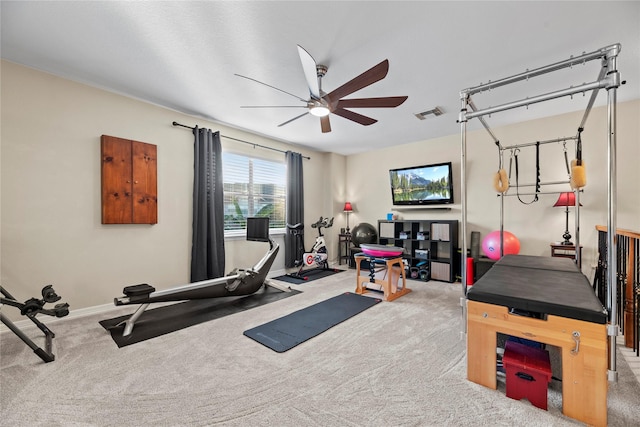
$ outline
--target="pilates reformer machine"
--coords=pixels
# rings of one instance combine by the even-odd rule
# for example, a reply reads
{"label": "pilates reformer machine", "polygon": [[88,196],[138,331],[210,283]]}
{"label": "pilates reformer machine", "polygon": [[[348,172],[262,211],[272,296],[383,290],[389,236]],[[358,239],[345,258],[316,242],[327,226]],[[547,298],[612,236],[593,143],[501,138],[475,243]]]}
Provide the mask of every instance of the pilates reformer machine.
{"label": "pilates reformer machine", "polygon": [[47,285],[41,290],[42,298],[30,298],[24,302],[20,302],[9,293],[4,287],[0,286],[0,292],[2,296],[0,299],[0,304],[14,307],[20,310],[20,314],[25,316],[31,320],[45,335],[45,347],[44,349],[35,344],[31,339],[2,312],[0,310],[0,320],[45,362],[51,362],[56,359],[52,351],[52,341],[55,335],[48,327],[36,318],[36,314],[44,314],[59,318],[69,315],[69,307],[68,303],[63,303],[57,304],[52,308],[45,308],[46,303],[53,303],[58,301],[62,298],[57,295],[51,284]]}
{"label": "pilates reformer machine", "polygon": [[[577,136],[571,139],[578,141],[600,89],[607,89],[607,149],[608,153],[607,222],[607,240],[608,244],[607,263],[609,267],[607,271],[607,305],[604,316],[608,318],[608,324],[602,326],[602,334],[594,334],[603,345],[597,357],[608,358],[608,369],[597,373],[597,384],[592,386],[602,391],[601,377],[604,382],[604,411],[602,403],[602,392],[592,403],[599,408],[599,414],[594,418],[586,420],[589,424],[606,425],[606,381],[616,381],[616,337],[619,333],[616,309],[617,292],[616,281],[617,270],[615,233],[616,227],[616,115],[617,89],[622,84],[617,67],[617,58],[621,50],[621,44],[614,44],[589,53],[585,53],[562,61],[460,91],[461,107],[458,121],[461,127],[461,191],[462,231],[461,254],[467,254],[467,181],[466,176],[467,158],[467,121],[477,118],[501,151],[519,147],[502,147],[485,120],[485,116],[516,108],[577,94],[591,93]],[[546,74],[584,64],[591,61],[600,61],[601,67],[596,80],[560,90],[522,99],[483,109],[477,109],[471,96]],[[461,298],[466,333],[471,333],[470,318],[489,325],[495,315],[490,311],[471,313],[471,305],[467,295],[467,270],[462,268],[462,286],[465,297]],[[491,388],[492,382],[484,373],[480,379],[470,372],[472,363],[468,367],[468,378]],[[580,183],[570,182],[576,196],[576,228],[579,223],[579,193]],[[531,324],[527,323],[526,328],[539,328],[539,332],[543,333],[544,329],[553,327],[550,323],[540,324],[536,318]],[[540,285],[539,291],[544,292],[544,283],[535,283],[536,277],[543,273],[535,274],[529,269],[531,281],[527,286]],[[503,305],[508,303],[498,289],[491,298],[490,303],[500,300]],[[508,185],[504,185],[504,173],[496,180],[500,190],[506,191]],[[500,227],[501,235],[503,230],[504,197],[500,197],[501,202]],[[587,357],[581,354],[577,341],[575,347],[575,354],[581,359]],[[531,296],[530,300],[520,301],[520,305],[529,306],[536,296]],[[554,345],[572,345],[572,336],[566,336],[567,344],[555,343]],[[583,165],[579,156],[571,167]],[[468,351],[470,343],[478,337],[467,336]],[[569,409],[569,416],[576,417],[575,409]],[[576,247],[579,247],[579,234],[576,230]],[[474,353],[474,357],[479,356],[485,357],[490,356]],[[540,311],[545,311],[544,307],[537,306]],[[569,140],[571,138],[563,138],[559,141]],[[474,335],[478,331],[474,325]],[[536,181],[536,193],[538,189]]]}
{"label": "pilates reformer machine", "polygon": [[251,241],[266,242],[270,243],[270,249],[254,266],[247,269],[235,269],[226,276],[192,283],[160,291],[147,284],[143,284],[128,286],[123,289],[124,297],[114,298],[114,304],[118,306],[125,305],[140,304],[137,310],[127,319],[114,327],[124,326],[123,337],[130,336],[136,323],[151,303],[168,302],[175,302],[189,300],[249,295],[255,293],[264,285],[274,287],[286,292],[290,291],[290,288],[276,284],[267,280],[266,277],[275,259],[279,249],[277,244],[269,235],[269,218],[264,217],[252,217],[247,219],[247,240]]}

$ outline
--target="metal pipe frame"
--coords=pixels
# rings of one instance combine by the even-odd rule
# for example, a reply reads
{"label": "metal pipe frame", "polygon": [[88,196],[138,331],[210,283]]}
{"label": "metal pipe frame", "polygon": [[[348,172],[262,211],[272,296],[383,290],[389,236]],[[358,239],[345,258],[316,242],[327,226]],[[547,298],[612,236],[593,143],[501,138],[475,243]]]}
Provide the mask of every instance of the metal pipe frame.
{"label": "metal pipe frame", "polygon": [[[610,323],[608,332],[609,340],[609,366],[608,377],[609,381],[617,381],[616,360],[616,338],[619,333],[617,319],[617,285],[616,281],[617,271],[617,238],[616,234],[617,226],[616,222],[617,202],[617,142],[616,138],[617,132],[617,86],[608,88],[607,107],[608,149],[608,191],[607,248],[608,261],[607,276],[607,294],[609,307]],[[614,56],[608,59],[609,69],[617,75],[617,58]]]}
{"label": "metal pipe frame", "polygon": [[514,194],[512,193],[507,193],[497,196],[503,196],[507,197],[520,196],[534,195],[553,194],[560,194],[565,192],[563,191],[549,191],[545,192],[541,191],[542,192],[530,192],[522,193],[522,192]]}
{"label": "metal pipe frame", "polygon": [[471,95],[493,89],[513,83],[552,72],[562,69],[571,67],[574,65],[583,64],[592,60],[600,59],[617,56],[621,49],[620,43],[608,46],[589,53],[584,53],[577,57],[572,57],[566,60],[532,70],[528,70],[522,73],[485,84],[482,84],[475,87],[464,89],[461,93],[461,99],[464,95]]}
{"label": "metal pipe frame", "polygon": [[537,144],[543,145],[544,144],[562,142],[574,140],[572,141],[578,140],[577,136],[570,136],[572,137],[558,138],[553,139],[526,143],[519,144],[503,147],[502,146],[501,150],[507,150],[526,147],[530,146],[534,146]]}
{"label": "metal pipe frame", "polygon": [[538,185],[542,186],[547,185],[568,184],[571,182],[569,180],[564,180],[566,181],[558,181],[542,182],[538,184],[534,183],[528,184],[518,184],[518,187],[529,187]]}
{"label": "metal pipe frame", "polygon": [[[607,299],[609,314],[609,324],[607,329],[609,338],[609,364],[608,377],[609,381],[617,381],[616,360],[616,338],[619,333],[617,321],[617,290],[616,286],[617,264],[616,254],[617,250],[616,234],[617,188],[616,182],[617,176],[616,150],[617,90],[620,84],[620,77],[617,67],[617,57],[621,50],[621,44],[617,43],[590,53],[585,53],[580,56],[505,78],[460,91],[461,107],[458,121],[461,126],[461,184],[462,254],[466,259],[467,247],[466,231],[467,221],[466,167],[466,157],[467,145],[466,136],[468,120],[472,118],[482,118],[482,116],[582,92],[593,91],[581,123],[580,128],[584,128],[585,123],[599,90],[603,88],[607,89],[608,167],[607,260]],[[590,83],[508,103],[482,110],[472,107],[473,112],[469,113],[467,109],[471,101],[470,96],[479,93],[569,67],[597,59],[602,59],[602,67],[597,81]],[[577,259],[579,255],[579,192],[576,192],[576,237]],[[501,197],[500,229],[502,237],[503,221],[504,197]],[[479,120],[498,145],[500,144],[484,120]],[[462,268],[463,290],[466,297],[466,268]],[[466,334],[466,304],[461,303],[463,310],[464,331]]]}
{"label": "metal pipe frame", "polygon": [[601,80],[596,81],[548,93],[507,103],[466,114],[467,118],[469,119],[491,114],[508,110],[519,107],[525,106],[563,97],[572,95],[597,89],[610,87],[613,83],[613,76],[610,75]]}
{"label": "metal pipe frame", "polygon": [[461,274],[462,296],[460,302],[462,310],[462,330],[465,335],[467,332],[467,308],[466,304],[467,282],[468,271],[466,267],[467,251],[468,244],[466,231],[467,217],[467,202],[466,179],[466,152],[467,148],[466,141],[466,133],[467,119],[463,117],[469,101],[468,96],[464,95],[461,100],[460,124],[461,126],[461,214],[462,234],[461,269]]}
{"label": "metal pipe frame", "polygon": [[[493,133],[491,129],[483,117],[478,117],[479,120],[485,129],[489,134],[492,138],[494,142],[501,150],[503,149],[498,139]],[[470,108],[474,112],[478,110],[470,97],[468,97],[468,103]]]}
{"label": "metal pipe frame", "polygon": [[[582,120],[579,129],[583,129],[585,125],[588,118],[590,112],[594,104],[598,94],[599,90],[597,89],[592,92]],[[602,80],[605,78],[607,71],[607,65],[605,61],[599,73],[598,80]]]}
{"label": "metal pipe frame", "polygon": [[576,246],[576,262],[578,266],[582,267],[582,254],[580,248],[580,196],[581,190],[574,190],[575,198],[575,206],[574,213],[575,211],[574,228],[574,234],[576,241],[575,248]]}

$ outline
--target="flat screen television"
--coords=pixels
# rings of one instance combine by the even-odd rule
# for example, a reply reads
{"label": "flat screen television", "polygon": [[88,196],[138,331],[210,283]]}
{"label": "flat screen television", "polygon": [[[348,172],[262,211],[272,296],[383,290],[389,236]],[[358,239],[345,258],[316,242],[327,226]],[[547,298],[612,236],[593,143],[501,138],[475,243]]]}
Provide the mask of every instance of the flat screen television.
{"label": "flat screen television", "polygon": [[393,205],[399,206],[414,205],[422,205],[427,206],[431,205],[450,204],[454,203],[453,192],[452,167],[451,162],[441,163],[394,169],[389,170]]}
{"label": "flat screen television", "polygon": [[246,239],[249,241],[269,242],[269,217],[248,217],[246,227]]}

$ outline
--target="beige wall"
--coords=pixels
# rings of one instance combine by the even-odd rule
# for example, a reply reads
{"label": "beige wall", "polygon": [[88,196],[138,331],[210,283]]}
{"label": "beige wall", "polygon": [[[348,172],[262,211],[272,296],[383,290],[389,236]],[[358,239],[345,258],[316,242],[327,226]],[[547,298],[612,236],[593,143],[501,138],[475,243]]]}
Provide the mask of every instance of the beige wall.
{"label": "beige wall", "polygon": [[[368,222],[374,225],[391,209],[388,169],[448,161],[453,161],[455,203],[450,211],[422,209],[394,210],[403,219],[461,219],[460,164],[460,134],[447,137],[419,142],[347,157],[347,193],[357,208],[357,222]],[[587,184],[581,197],[580,226],[581,243],[584,247],[583,270],[590,278],[592,273],[591,266],[596,258],[597,235],[595,231],[595,224],[607,224],[607,113],[606,106],[592,109],[582,135]],[[483,129],[467,133],[467,203],[468,207],[467,236],[472,231],[480,231],[483,236],[500,227],[500,201],[493,188],[492,179],[498,168],[498,150],[486,131]],[[618,130],[617,140],[618,204],[617,227],[640,231],[640,174],[638,166],[640,155],[640,100],[618,104],[617,114]],[[539,195],[539,201],[529,205],[521,204],[516,197],[505,197],[504,228],[519,237],[522,255],[550,255],[549,243],[560,240],[565,228],[565,215],[562,209],[552,207],[557,199],[557,194]],[[507,146],[576,135],[584,110],[573,113],[491,129],[503,146]],[[549,182],[567,180],[562,143],[541,145],[540,152],[541,182]],[[519,156],[520,183],[535,183],[535,147],[521,149]],[[542,187],[542,191],[568,191],[568,185]],[[569,228],[575,242],[573,209],[569,221]],[[573,143],[568,143],[569,160],[574,157],[575,149]],[[521,196],[524,202],[532,201],[532,196]],[[510,184],[515,185],[515,164]],[[504,167],[508,170],[509,156],[507,152]],[[532,190],[524,187],[521,192]]]}
{"label": "beige wall", "polygon": [[[162,289],[188,282],[190,265],[193,162],[192,137],[190,130],[170,125],[173,121],[220,130],[221,134],[284,150],[292,149],[312,158],[304,161],[305,188],[307,192],[305,204],[305,223],[309,224],[319,216],[344,215],[332,210],[337,204],[332,197],[331,175],[343,182],[344,156],[314,152],[244,132],[209,121],[179,113],[2,61],[1,198],[1,282],[16,298],[23,299],[39,295],[44,284],[52,284],[73,310],[108,304],[129,284],[146,283]],[[101,225],[100,138],[102,134],[132,139],[158,145],[158,225]],[[253,265],[264,253],[268,246],[239,238],[226,241],[226,270]],[[223,149],[284,161],[283,154],[222,138]],[[271,272],[284,272],[284,252],[282,248]],[[330,254],[336,256],[337,240],[328,235],[328,242],[334,250]],[[312,244],[314,236],[310,228],[306,238],[307,248]],[[275,238],[282,246],[282,235]],[[16,320],[14,309],[8,312]]]}
{"label": "beige wall", "polygon": [[[351,228],[361,222],[377,223],[391,209],[388,168],[453,161],[456,203],[450,211],[416,209],[397,211],[402,217],[460,219],[460,136],[456,135],[345,157],[340,155],[314,152],[268,139],[46,74],[2,61],[1,138],[1,283],[20,299],[36,296],[44,284],[52,284],[74,310],[108,304],[129,284],[148,283],[160,289],[188,282],[191,244],[192,136],[188,130],[171,126],[172,121],[220,130],[222,134],[285,150],[290,148],[312,158],[304,162],[305,224],[310,224],[320,216],[335,216],[334,228],[325,234],[332,260],[337,258],[337,231],[347,223],[341,207],[348,199],[356,208],[350,219]],[[103,133],[158,145],[159,224],[155,225],[102,225],[100,215],[100,137]],[[588,181],[582,200],[582,239],[588,264],[595,258],[595,224],[606,224],[606,108],[593,109],[583,135]],[[499,203],[490,181],[497,168],[497,150],[484,131],[469,132],[468,165],[469,230],[486,232],[499,228]],[[618,227],[640,231],[638,176],[640,100],[618,105]],[[552,207],[556,196],[541,196],[540,201],[528,207],[508,197],[505,209],[505,228],[520,237],[523,254],[548,255],[550,242],[560,239],[564,228],[564,213]],[[493,129],[505,145],[575,134],[583,112],[570,114]],[[265,251],[260,245],[237,239],[226,242],[227,269],[252,265]],[[561,146],[541,148],[543,180],[566,179]],[[223,149],[277,159],[284,155],[223,139]],[[521,174],[531,181],[532,154],[522,151]],[[272,271],[283,272],[283,249]],[[308,227],[305,242],[308,248],[316,237]]]}

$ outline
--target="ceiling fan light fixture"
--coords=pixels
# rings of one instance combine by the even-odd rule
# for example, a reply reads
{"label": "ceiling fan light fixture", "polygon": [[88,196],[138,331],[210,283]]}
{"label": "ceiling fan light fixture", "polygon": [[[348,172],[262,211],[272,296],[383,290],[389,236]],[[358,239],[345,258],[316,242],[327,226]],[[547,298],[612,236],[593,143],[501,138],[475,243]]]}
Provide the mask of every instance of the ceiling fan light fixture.
{"label": "ceiling fan light fixture", "polygon": [[310,108],[310,113],[315,116],[318,117],[324,117],[329,115],[330,111],[328,107],[321,105],[316,105]]}

